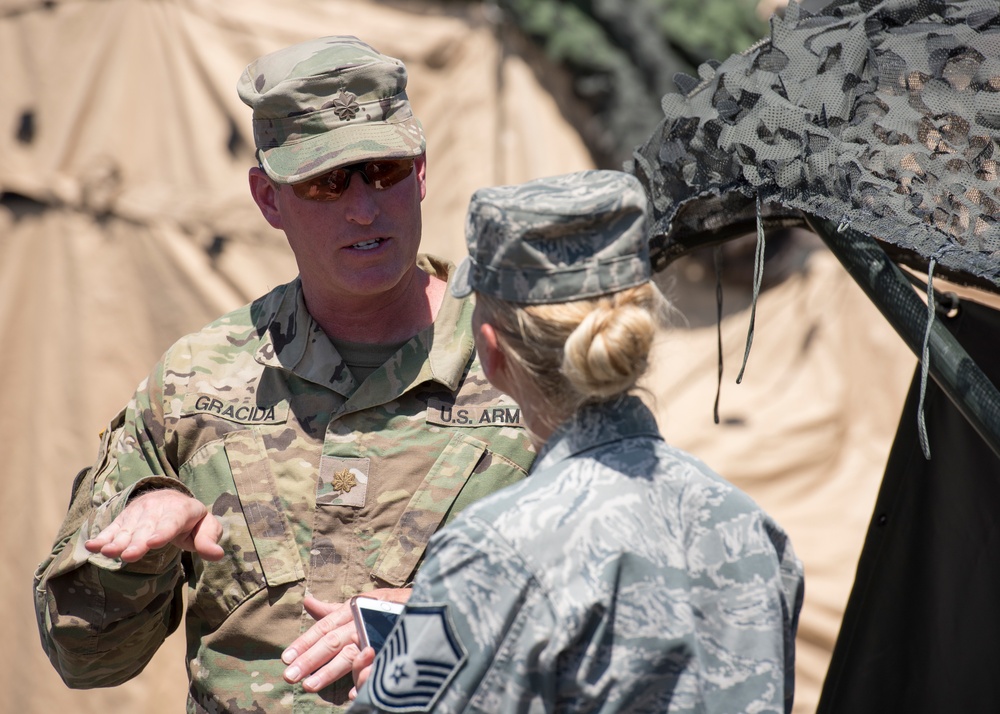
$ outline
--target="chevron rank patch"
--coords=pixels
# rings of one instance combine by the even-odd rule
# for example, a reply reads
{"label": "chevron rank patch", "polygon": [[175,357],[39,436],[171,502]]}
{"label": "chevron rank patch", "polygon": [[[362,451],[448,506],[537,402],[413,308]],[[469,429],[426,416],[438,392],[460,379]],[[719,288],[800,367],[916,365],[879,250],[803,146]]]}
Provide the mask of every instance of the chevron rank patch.
{"label": "chevron rank patch", "polygon": [[408,605],[398,626],[394,629],[373,665],[373,671],[369,684],[372,701],[380,709],[389,712],[429,712],[466,660],[466,653],[456,634],[448,616],[447,605]]}

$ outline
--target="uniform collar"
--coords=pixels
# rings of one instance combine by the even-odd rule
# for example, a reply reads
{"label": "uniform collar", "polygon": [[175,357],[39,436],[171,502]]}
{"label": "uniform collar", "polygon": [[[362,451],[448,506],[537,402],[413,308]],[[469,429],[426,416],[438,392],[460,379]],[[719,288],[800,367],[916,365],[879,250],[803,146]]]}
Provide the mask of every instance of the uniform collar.
{"label": "uniform collar", "polygon": [[583,452],[619,440],[641,436],[662,439],[654,416],[647,406],[636,396],[624,395],[608,401],[584,405],[572,417],[557,428],[549,439],[542,447],[532,469],[532,473],[536,473]]}
{"label": "uniform collar", "polygon": [[[297,279],[266,296],[260,309],[257,324],[261,336],[255,352],[255,360],[262,365],[285,370],[346,396],[353,394],[358,387],[335,347],[307,310],[300,279]],[[474,348],[471,325],[472,304],[470,299],[455,299],[447,289],[445,295],[435,322],[410,339],[382,368],[393,372],[395,382],[405,389],[410,385],[429,380],[440,382],[452,390],[457,389]],[[444,279],[450,279],[455,266],[436,257],[421,254],[417,261],[418,268]],[[409,364],[411,373],[404,374]]]}
{"label": "uniform collar", "polygon": [[472,325],[473,301],[468,298],[456,298],[451,294],[450,285],[456,271],[454,264],[429,255],[421,255],[417,266],[433,275],[437,275],[448,282],[440,309],[432,326],[421,333],[418,337],[428,336],[429,344],[424,345],[429,355],[428,364],[431,378],[445,385],[453,391],[458,388],[474,349]]}

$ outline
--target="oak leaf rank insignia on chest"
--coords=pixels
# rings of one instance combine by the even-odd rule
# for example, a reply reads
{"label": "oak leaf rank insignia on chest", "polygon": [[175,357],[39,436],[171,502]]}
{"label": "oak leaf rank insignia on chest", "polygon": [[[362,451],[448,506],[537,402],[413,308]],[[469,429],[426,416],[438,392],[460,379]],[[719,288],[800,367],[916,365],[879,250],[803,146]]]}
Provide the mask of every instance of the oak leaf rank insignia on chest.
{"label": "oak leaf rank insignia on chest", "polygon": [[357,485],[357,480],[352,471],[346,468],[335,473],[333,478],[332,485],[333,489],[342,492],[350,492],[353,487]]}
{"label": "oak leaf rank insignia on chest", "polygon": [[344,458],[325,455],[321,457],[316,499],[317,506],[347,506],[359,508],[365,506],[370,462],[369,458]]}

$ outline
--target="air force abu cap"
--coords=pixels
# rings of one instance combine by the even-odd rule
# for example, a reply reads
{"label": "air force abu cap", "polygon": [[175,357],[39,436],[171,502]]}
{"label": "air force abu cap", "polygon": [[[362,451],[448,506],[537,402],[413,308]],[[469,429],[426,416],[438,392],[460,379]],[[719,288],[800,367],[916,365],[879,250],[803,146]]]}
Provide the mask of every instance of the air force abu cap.
{"label": "air force abu cap", "polygon": [[484,188],[474,193],[467,213],[466,234],[469,254],[455,275],[451,288],[452,294],[461,298],[475,291],[510,302],[533,304],[564,302],[616,292],[649,281],[651,273],[646,225],[647,198],[637,178],[619,171],[592,170],[535,180],[519,185]]}
{"label": "air force abu cap", "polygon": [[384,55],[352,36],[332,36],[307,41],[264,56],[249,64],[239,80],[237,88],[240,98],[253,109],[253,130],[259,160],[266,173],[277,183],[296,183],[345,165],[373,159],[417,157],[425,151],[425,141],[421,124],[413,114],[406,94],[407,70],[401,61]]}

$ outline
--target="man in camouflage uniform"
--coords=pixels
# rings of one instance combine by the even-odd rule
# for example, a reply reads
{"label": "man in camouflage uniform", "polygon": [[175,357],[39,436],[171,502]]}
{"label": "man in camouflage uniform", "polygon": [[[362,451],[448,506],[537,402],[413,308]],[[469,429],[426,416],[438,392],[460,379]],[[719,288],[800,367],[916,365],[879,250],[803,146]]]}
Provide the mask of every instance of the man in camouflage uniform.
{"label": "man in camouflage uniform", "polygon": [[535,456],[513,400],[488,385],[474,351],[470,302],[447,294],[449,265],[419,254],[421,201],[425,192],[424,136],[407,100],[405,66],[353,38],[331,36],[288,48],[250,63],[237,88],[252,110],[259,165],[250,170],[250,191],[267,221],[285,233],[299,266],[299,277],[172,346],[105,433],[96,465],[77,476],[69,512],[50,556],[35,573],[35,597],[42,642],[54,666],[71,687],[113,686],[137,674],[180,620],[186,585],[189,687],[188,712],[328,712],[345,703],[351,685],[343,650],[356,638],[344,600],[362,591],[403,600],[431,534],[472,501],[523,478]]}
{"label": "man in camouflage uniform", "polygon": [[[783,530],[746,496],[693,457],[664,443],[651,412],[637,397],[624,394],[589,402],[552,430],[540,449],[529,478],[475,504],[433,538],[402,619],[369,669],[370,649],[356,658],[356,677],[363,683],[352,711],[421,712],[790,712],[794,678],[794,640],[803,591],[803,571]],[[481,190],[472,197],[467,231],[470,254],[450,288],[457,297],[473,291],[512,303],[551,304],[611,293],[643,283],[651,276],[644,223],[646,200],[637,179],[624,173],[597,171]],[[492,380],[516,383],[519,372],[503,372],[478,310],[474,322],[479,352]],[[535,430],[542,401],[528,397],[539,385],[525,378],[508,389],[521,401],[530,429]]]}

